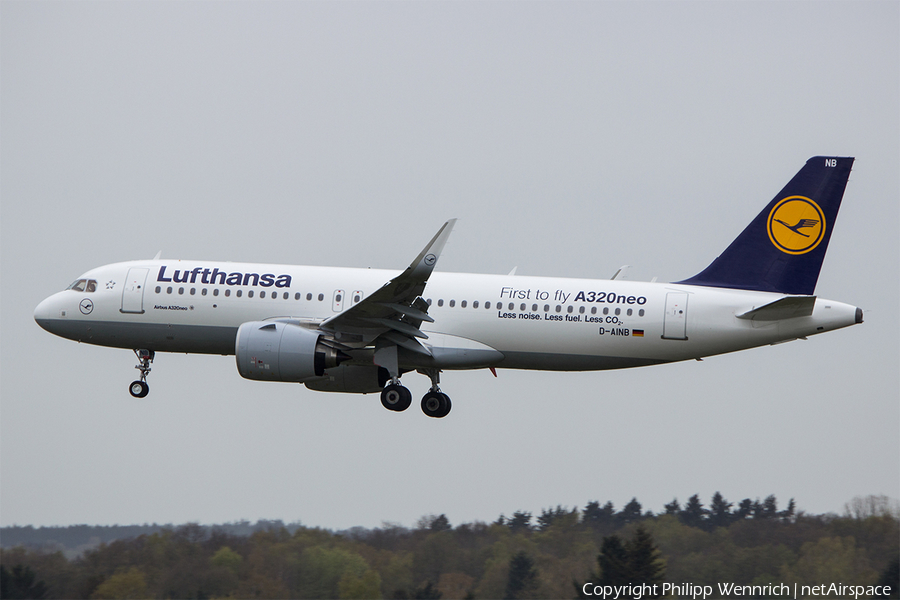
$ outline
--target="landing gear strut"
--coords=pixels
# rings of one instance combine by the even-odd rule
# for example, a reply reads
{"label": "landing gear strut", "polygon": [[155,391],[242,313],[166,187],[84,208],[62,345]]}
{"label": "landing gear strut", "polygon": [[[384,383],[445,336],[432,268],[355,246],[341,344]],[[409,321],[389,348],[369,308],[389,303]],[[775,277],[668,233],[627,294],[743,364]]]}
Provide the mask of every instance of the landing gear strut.
{"label": "landing gear strut", "polygon": [[432,386],[429,392],[424,395],[421,402],[421,407],[423,411],[427,416],[435,418],[443,418],[450,412],[452,405],[449,396],[440,391],[439,384],[439,377],[440,371],[436,369],[426,369],[421,371],[431,379]]}
{"label": "landing gear strut", "polygon": [[150,364],[154,361],[155,352],[151,350],[141,349],[135,349],[134,351],[140,363],[134,367],[141,372],[140,379],[131,383],[129,387],[129,391],[134,398],[143,398],[147,396],[149,392],[149,387],[146,381],[147,377],[151,370]]}
{"label": "landing gear strut", "polygon": [[[421,408],[427,416],[435,418],[443,418],[450,412],[452,405],[449,397],[441,391],[439,385],[440,369],[426,368],[417,371],[428,376],[432,384],[429,392],[424,395],[421,402]],[[383,406],[388,409],[397,412],[405,411],[411,404],[411,392],[400,383],[399,375],[394,375],[381,391],[381,401]],[[389,361],[385,360],[376,364],[382,365]],[[382,354],[382,359],[389,358]]]}

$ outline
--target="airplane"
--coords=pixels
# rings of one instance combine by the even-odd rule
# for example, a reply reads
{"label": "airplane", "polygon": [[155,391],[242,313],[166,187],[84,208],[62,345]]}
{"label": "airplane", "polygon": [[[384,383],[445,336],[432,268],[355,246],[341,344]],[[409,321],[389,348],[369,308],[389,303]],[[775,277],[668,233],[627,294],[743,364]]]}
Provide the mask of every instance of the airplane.
{"label": "airplane", "polygon": [[687,279],[669,283],[608,280],[440,272],[434,270],[456,219],[447,221],[404,271],[160,259],[121,262],[95,268],[78,277],[68,288],[41,301],[33,316],[45,331],[79,342],[134,350],[141,376],[128,387],[132,396],[143,399],[149,392],[147,377],[157,352],[235,355],[238,374],[250,380],[301,383],[313,391],[379,394],[385,408],[399,412],[411,406],[412,394],[401,382],[401,375],[414,371],[428,376],[432,385],[421,401],[421,408],[428,417],[441,418],[450,412],[452,403],[439,386],[442,371],[479,369],[521,369],[555,371],[589,371],[647,366],[695,359],[798,339],[864,322],[862,309],[815,296],[815,286],[855,158],[813,156],[709,267]]}

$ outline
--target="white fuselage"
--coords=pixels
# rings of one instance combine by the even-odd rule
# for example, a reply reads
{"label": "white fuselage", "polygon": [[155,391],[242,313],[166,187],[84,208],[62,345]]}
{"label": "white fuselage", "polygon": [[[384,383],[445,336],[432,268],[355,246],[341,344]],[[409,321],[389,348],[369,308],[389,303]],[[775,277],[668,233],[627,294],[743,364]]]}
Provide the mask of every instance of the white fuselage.
{"label": "white fuselage", "polygon": [[[435,366],[446,369],[492,367],[549,370],[594,370],[648,365],[703,357],[809,336],[860,322],[859,310],[852,306],[817,298],[811,315],[773,320],[738,318],[742,314],[785,297],[781,294],[679,284],[434,272],[421,296],[429,303],[428,314],[435,321],[421,323],[425,347],[454,351],[476,358],[445,361]],[[235,354],[235,333],[243,322],[286,319],[312,327],[354,305],[397,275],[398,271],[201,261],[151,260],[112,264],[86,272],[81,278],[96,282],[94,291],[71,289],[53,294],[35,309],[36,322],[52,333],[81,342],[124,348],[145,348],[157,351]],[[400,356],[410,369],[419,366],[417,357]]]}

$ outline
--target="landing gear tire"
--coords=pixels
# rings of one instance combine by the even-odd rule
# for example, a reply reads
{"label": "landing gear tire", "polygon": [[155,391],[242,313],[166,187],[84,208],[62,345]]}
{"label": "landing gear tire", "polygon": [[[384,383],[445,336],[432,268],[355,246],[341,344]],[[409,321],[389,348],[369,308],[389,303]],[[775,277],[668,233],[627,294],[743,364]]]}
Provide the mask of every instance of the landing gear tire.
{"label": "landing gear tire", "polygon": [[143,381],[137,380],[130,384],[129,389],[132,396],[136,398],[143,398],[147,396],[149,392],[149,387],[147,383]]}
{"label": "landing gear tire", "polygon": [[449,396],[441,392],[432,391],[425,394],[421,402],[421,406],[422,410],[427,416],[435,418],[443,418],[450,412],[452,405]]}
{"label": "landing gear tire", "polygon": [[407,409],[411,404],[412,399],[411,392],[403,386],[398,384],[389,384],[381,391],[381,401],[384,407],[395,412],[401,412]]}

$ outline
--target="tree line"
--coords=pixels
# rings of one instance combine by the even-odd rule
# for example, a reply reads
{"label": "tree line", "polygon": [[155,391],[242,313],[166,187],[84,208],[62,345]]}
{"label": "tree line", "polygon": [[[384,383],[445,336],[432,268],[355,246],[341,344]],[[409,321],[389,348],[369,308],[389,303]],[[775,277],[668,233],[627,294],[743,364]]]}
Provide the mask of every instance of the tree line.
{"label": "tree line", "polygon": [[636,498],[618,510],[610,503],[588,502],[583,508],[545,508],[536,516],[520,510],[492,522],[452,524],[446,515],[425,515],[413,529],[389,524],[373,529],[356,528],[339,532],[271,521],[258,528],[243,521],[240,527],[187,524],[105,542],[72,558],[57,548],[13,547],[0,550],[0,598],[575,598],[583,594],[584,584],[669,582],[716,585],[719,581],[746,585],[839,582],[861,585],[899,585],[900,525],[895,506],[876,501],[864,501],[844,515],[810,515],[797,511],[792,500],[780,511],[775,497],[731,504],[717,492],[706,507],[695,494],[682,505],[675,499],[659,514],[644,510]]}

